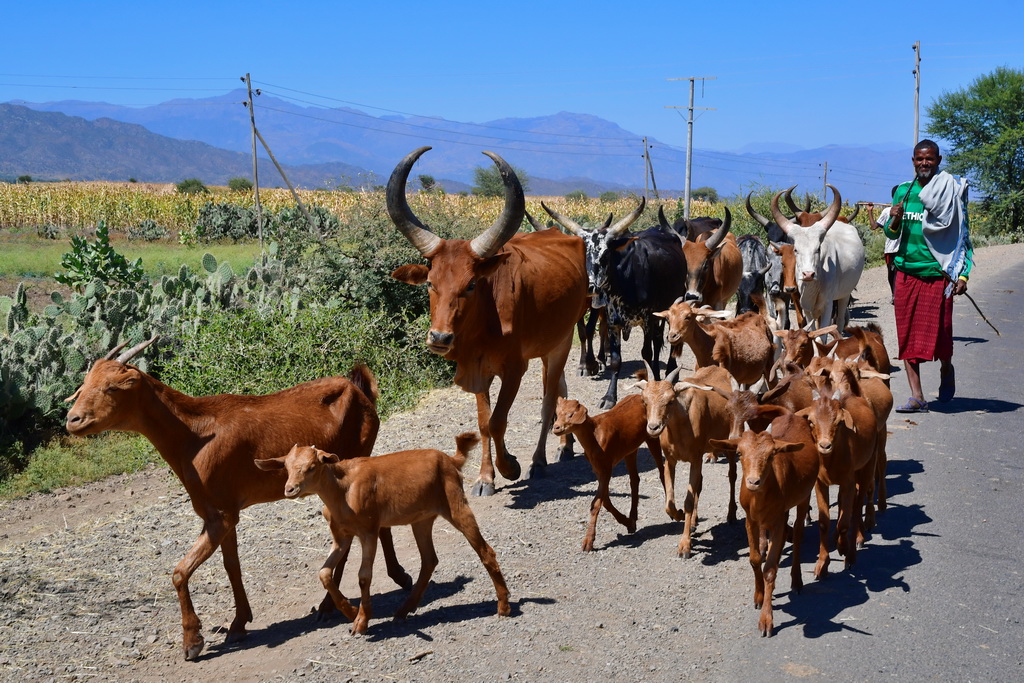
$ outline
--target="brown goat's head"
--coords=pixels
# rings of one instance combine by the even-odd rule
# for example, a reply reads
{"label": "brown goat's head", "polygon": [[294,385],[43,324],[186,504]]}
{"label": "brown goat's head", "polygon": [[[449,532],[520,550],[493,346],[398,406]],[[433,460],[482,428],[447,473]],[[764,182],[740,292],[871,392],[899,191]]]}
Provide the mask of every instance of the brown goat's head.
{"label": "brown goat's head", "polygon": [[145,381],[146,374],[126,362],[159,338],[155,336],[114,358],[126,344],[122,344],[109,352],[103,359],[97,360],[87,374],[81,386],[66,400],[75,402],[67,414],[66,427],[69,433],[76,436],[84,436],[110,430],[134,431],[136,410],[139,404],[138,389]]}
{"label": "brown goat's head", "polygon": [[338,456],[318,449],[314,446],[300,446],[296,443],[284,457],[253,460],[255,464],[260,470],[269,471],[285,470],[288,478],[284,490],[284,497],[291,499],[318,494],[322,489],[323,477],[335,477],[332,469],[324,466],[339,462]]}

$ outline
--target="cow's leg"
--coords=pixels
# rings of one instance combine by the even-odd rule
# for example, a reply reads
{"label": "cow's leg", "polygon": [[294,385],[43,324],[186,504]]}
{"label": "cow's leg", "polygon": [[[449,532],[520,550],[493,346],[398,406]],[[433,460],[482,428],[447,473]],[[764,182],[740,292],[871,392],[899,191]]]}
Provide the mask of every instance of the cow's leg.
{"label": "cow's leg", "polygon": [[608,346],[609,350],[607,367],[610,372],[610,379],[608,388],[604,396],[599,403],[599,408],[603,410],[611,409],[617,402],[617,384],[619,373],[621,369],[621,349],[622,331],[621,327],[615,326],[610,326],[608,336]]}
{"label": "cow's leg", "polygon": [[[520,388],[523,375],[527,369],[528,361],[523,360],[515,363],[509,363],[504,368],[500,387],[494,408],[488,421],[490,434],[494,442],[495,458],[494,464],[498,472],[508,480],[518,480],[523,472],[517,459],[508,452],[504,439],[507,428],[508,416],[513,402]],[[542,436],[546,436],[546,430],[550,425],[558,393],[553,391],[546,423],[542,421]],[[539,447],[540,455],[546,465],[544,450],[544,439]],[[563,367],[568,350],[562,358]],[[534,467],[538,455],[534,454]],[[543,404],[547,406],[547,399]]]}
{"label": "cow's leg", "polygon": [[[534,454],[529,476],[534,476],[534,470],[538,462],[546,466],[546,443],[547,435],[552,426],[558,397],[566,398],[568,394],[567,385],[565,378],[564,367],[571,348],[572,339],[570,333],[564,346],[564,356],[562,346],[542,358],[543,395],[541,422],[542,426],[537,447]],[[561,437],[558,458],[559,462],[570,460],[574,457],[573,448],[574,438],[570,432]]]}
{"label": "cow's leg", "polygon": [[851,299],[851,295],[846,295],[835,300],[835,310],[834,321],[837,326],[840,336],[844,333],[849,323],[849,304]]}
{"label": "cow's leg", "polygon": [[226,642],[237,642],[245,638],[247,634],[245,625],[254,620],[243,584],[238,553],[236,525],[231,524],[228,528],[220,545],[225,569],[227,573],[232,590],[235,604],[235,616],[228,629]]}
{"label": "cow's leg", "polygon": [[495,494],[494,479],[494,465],[492,460],[490,422],[491,413],[490,398],[490,381],[484,390],[475,395],[477,407],[478,425],[481,436],[481,464],[478,478],[471,488],[471,494],[475,496],[489,496]]}
{"label": "cow's leg", "polygon": [[210,557],[223,540],[230,524],[219,512],[209,510],[202,531],[192,547],[183,559],[177,564],[172,575],[172,581],[178,596],[182,617],[184,655],[186,660],[195,660],[202,650],[205,642],[201,632],[201,622],[196,613],[192,602],[188,584],[190,578],[197,568]]}
{"label": "cow's leg", "polygon": [[587,376],[594,376],[600,372],[600,366],[594,354],[593,345],[599,314],[599,309],[589,308],[589,314],[585,313],[583,317],[577,322],[577,331],[580,341],[581,353],[578,368],[578,375],[582,377]]}

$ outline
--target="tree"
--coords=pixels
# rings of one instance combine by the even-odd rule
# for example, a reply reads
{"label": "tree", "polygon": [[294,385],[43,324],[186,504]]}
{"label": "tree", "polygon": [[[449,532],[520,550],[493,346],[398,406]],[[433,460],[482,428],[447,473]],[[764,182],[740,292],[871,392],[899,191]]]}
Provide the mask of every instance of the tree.
{"label": "tree", "polygon": [[253,190],[253,183],[247,177],[234,177],[228,180],[228,189],[234,192],[247,192]]}
{"label": "tree", "polygon": [[203,182],[197,178],[188,178],[176,184],[176,191],[181,194],[208,194],[209,191]]}
{"label": "tree", "polygon": [[716,190],[712,187],[708,186],[704,186],[692,190],[691,194],[691,198],[705,201],[711,203],[715,203],[719,201],[719,196]]}
{"label": "tree", "polygon": [[[472,188],[473,194],[486,197],[499,197],[504,195],[504,184],[497,166],[479,166],[474,169],[474,184]],[[525,192],[529,187],[529,179],[526,173],[520,168],[512,166],[514,171],[518,178]]]}
{"label": "tree", "polygon": [[434,177],[430,175],[426,174],[422,174],[417,176],[419,182],[422,190],[429,193],[436,185],[436,181]]}
{"label": "tree", "polygon": [[985,206],[1009,231],[1024,229],[1024,71],[1000,67],[990,74],[979,77],[968,88],[950,93],[944,93],[926,109],[930,120],[926,132],[947,142],[952,146],[943,156],[948,170],[954,173],[969,175],[980,194],[986,197]]}
{"label": "tree", "polygon": [[32,179],[30,175],[22,175],[17,177],[17,184],[27,184],[32,182]]}

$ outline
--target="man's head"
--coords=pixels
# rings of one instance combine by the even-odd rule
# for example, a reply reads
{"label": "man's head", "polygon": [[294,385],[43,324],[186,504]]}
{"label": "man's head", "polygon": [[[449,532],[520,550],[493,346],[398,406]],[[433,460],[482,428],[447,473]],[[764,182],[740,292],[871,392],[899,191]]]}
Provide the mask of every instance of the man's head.
{"label": "man's head", "polygon": [[921,185],[926,185],[937,172],[942,159],[940,154],[938,145],[933,141],[926,139],[921,141],[914,147],[914,151],[912,159],[917,179]]}

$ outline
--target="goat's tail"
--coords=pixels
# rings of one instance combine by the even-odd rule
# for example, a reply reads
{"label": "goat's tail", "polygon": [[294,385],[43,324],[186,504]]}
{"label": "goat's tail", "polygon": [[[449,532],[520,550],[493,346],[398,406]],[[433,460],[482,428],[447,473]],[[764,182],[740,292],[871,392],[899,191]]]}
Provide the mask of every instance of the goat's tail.
{"label": "goat's tail", "polygon": [[379,390],[377,380],[366,364],[358,361],[353,367],[349,375],[349,379],[371,402],[376,408],[379,395]]}
{"label": "goat's tail", "polygon": [[475,432],[466,432],[456,436],[456,452],[452,459],[457,468],[461,471],[467,459],[469,452],[481,441],[479,433]]}

